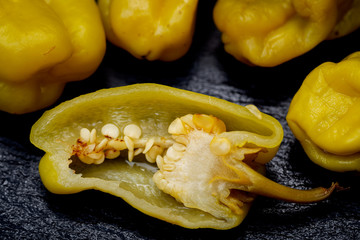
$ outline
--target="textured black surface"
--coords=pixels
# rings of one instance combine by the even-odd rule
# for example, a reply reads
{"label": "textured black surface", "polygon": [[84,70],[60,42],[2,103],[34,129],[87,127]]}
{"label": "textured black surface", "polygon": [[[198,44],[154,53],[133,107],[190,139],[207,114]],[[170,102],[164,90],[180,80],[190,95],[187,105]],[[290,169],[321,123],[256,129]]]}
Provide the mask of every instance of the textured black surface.
{"label": "textured black surface", "polygon": [[249,67],[237,61],[224,52],[219,33],[213,25],[211,14],[214,1],[200,1],[196,32],[192,47],[187,55],[179,61],[169,63],[140,61],[133,58],[123,51],[109,44],[105,59],[96,73],[84,81],[68,84],[61,98],[56,105],[61,102],[82,94],[105,88],[125,85],[141,82],[155,82],[206,94],[221,98],[242,105],[252,103],[258,106],[260,110],[277,118],[284,127],[285,136],[277,156],[267,165],[268,177],[284,185],[304,189],[320,186],[329,186],[333,181],[337,181],[344,187],[350,187],[347,191],[337,192],[323,202],[311,204],[294,204],[261,197],[257,199],[245,221],[239,227],[225,231],[219,231],[207,229],[191,230],[172,225],[147,216],[134,209],[120,199],[97,191],[88,191],[72,195],[55,195],[48,192],[41,183],[38,172],[38,163],[44,153],[32,146],[28,139],[31,126],[42,114],[44,110],[29,114],[18,116],[0,112],[1,127],[0,132],[0,239],[206,239],[210,237],[225,239],[360,239],[360,231],[359,176],[351,173],[335,173],[322,169],[310,162],[288,128],[285,118],[290,101],[306,76],[313,68],[326,61],[336,62],[353,52],[359,50],[360,35],[359,31],[337,40],[323,42],[310,52],[277,67],[269,68]]}

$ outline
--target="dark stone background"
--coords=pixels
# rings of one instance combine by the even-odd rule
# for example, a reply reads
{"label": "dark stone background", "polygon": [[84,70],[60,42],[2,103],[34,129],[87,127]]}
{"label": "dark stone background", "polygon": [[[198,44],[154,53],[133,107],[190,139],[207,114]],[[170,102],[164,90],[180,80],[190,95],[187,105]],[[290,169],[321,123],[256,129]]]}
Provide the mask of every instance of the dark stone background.
{"label": "dark stone background", "polygon": [[323,42],[306,54],[281,65],[271,68],[249,67],[237,61],[231,56],[224,52],[219,33],[214,26],[212,19],[212,10],[215,0],[210,1],[200,1],[196,30],[192,46],[187,55],[180,60],[170,63],[141,61],[134,58],[124,51],[109,44],[104,61],[94,75],[83,81],[68,84],[61,98],[54,106],[63,101],[100,89],[142,82],[153,82],[190,90],[224,99],[242,105],[253,103],[262,111],[273,116],[280,121],[284,129],[284,140],[276,157],[267,165],[268,177],[284,185],[304,189],[322,186],[328,187],[333,181],[337,181],[344,187],[350,187],[347,191],[337,192],[328,199],[319,203],[307,204],[296,204],[260,197],[256,201],[246,219],[239,227],[225,231],[207,229],[191,230],[172,225],[147,216],[132,208],[122,200],[111,195],[96,191],[88,191],[72,195],[55,195],[48,192],[41,183],[38,172],[38,163],[43,154],[29,142],[29,135],[32,124],[43,114],[44,110],[19,116],[0,112],[1,127],[0,132],[0,239],[207,239],[211,237],[225,239],[360,239],[360,230],[359,175],[352,173],[334,173],[318,167],[309,160],[287,126],[285,118],[291,100],[308,73],[317,66],[326,61],[338,62],[351,53],[359,50],[360,30],[340,39]]}

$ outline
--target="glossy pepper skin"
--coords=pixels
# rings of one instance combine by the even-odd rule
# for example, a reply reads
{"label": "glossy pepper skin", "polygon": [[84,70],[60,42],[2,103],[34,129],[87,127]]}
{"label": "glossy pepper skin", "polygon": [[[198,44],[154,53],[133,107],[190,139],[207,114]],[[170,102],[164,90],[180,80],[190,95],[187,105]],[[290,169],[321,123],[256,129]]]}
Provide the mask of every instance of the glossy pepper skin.
{"label": "glossy pepper skin", "polygon": [[359,1],[354,1],[319,0],[315,1],[305,0],[262,0],[258,1],[236,0],[218,0],[215,6],[213,14],[215,24],[222,33],[222,40],[226,51],[240,61],[252,65],[267,67],[271,67],[276,66],[290,60],[307,52],[324,40],[328,38],[336,38],[347,34],[359,27]]}
{"label": "glossy pepper skin", "polygon": [[98,8],[94,0],[81,0],[77,1],[63,0],[0,0],[0,110],[17,114],[28,113],[48,106],[55,102],[62,93],[64,86],[67,82],[85,79],[97,69],[104,55],[106,40]]}
{"label": "glossy pepper skin", "polygon": [[178,59],[185,55],[191,45],[194,30],[198,0],[174,0],[170,1],[158,0],[142,0],[138,1],[126,0],[99,0],[98,3],[104,24],[107,37],[110,42],[124,49],[137,58],[150,60],[173,61]]}
{"label": "glossy pepper skin", "polygon": [[338,63],[327,62],[322,64],[313,70],[305,79],[302,85],[292,100],[287,116],[287,121],[296,138],[299,140],[310,159],[315,163],[327,169],[338,172],[353,171],[360,171],[360,52],[355,52]]}
{"label": "glossy pepper skin", "polygon": [[[264,177],[264,164],[274,157],[283,137],[283,131],[279,122],[270,116],[262,113],[252,105],[245,107],[209,96],[156,84],[136,84],[128,86],[102,90],[82,96],[61,104],[43,115],[32,127],[30,139],[33,144],[46,152],[39,165],[39,170],[42,182],[49,191],[59,194],[68,194],[90,189],[96,189],[122,198],[134,207],[148,215],[188,228],[204,228],[227,229],[232,228],[240,224],[248,212],[255,195],[259,194],[289,201],[302,202],[318,201],[328,196],[334,190],[335,184],[330,189],[318,188],[311,190],[298,190],[280,185]],[[120,156],[115,154],[115,145],[119,145]],[[150,156],[154,148],[157,156]],[[113,159],[104,159],[103,150],[107,158]],[[138,154],[139,150],[146,154]],[[124,148],[120,150],[122,144]]]}

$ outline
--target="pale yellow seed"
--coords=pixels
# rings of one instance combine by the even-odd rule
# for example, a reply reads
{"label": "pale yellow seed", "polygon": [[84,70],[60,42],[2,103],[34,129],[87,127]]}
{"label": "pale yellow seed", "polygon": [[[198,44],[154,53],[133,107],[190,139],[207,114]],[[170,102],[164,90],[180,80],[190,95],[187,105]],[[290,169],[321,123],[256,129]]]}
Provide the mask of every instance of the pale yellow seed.
{"label": "pale yellow seed", "polygon": [[189,139],[184,135],[180,135],[178,136],[174,135],[172,136],[174,140],[178,143],[185,145],[188,145],[189,143]]}
{"label": "pale yellow seed", "polygon": [[163,166],[163,170],[168,171],[173,171],[175,168],[175,164],[164,164]]}
{"label": "pale yellow seed", "polygon": [[188,128],[193,129],[197,128],[196,127],[193,121],[193,114],[188,114],[180,118],[184,124],[185,123],[188,127]]}
{"label": "pale yellow seed", "polygon": [[231,144],[229,140],[225,138],[220,138],[214,137],[210,144],[210,148],[211,152],[215,154],[216,155],[221,156],[225,155],[229,153],[231,149]]}
{"label": "pale yellow seed", "polygon": [[171,159],[175,161],[177,161],[182,158],[184,154],[182,153],[184,152],[180,152],[176,151],[173,147],[170,147],[167,151],[166,156]]}
{"label": "pale yellow seed", "polygon": [[164,150],[163,148],[157,145],[154,145],[145,155],[147,161],[151,163],[154,163],[156,160],[157,156],[162,154]]}
{"label": "pale yellow seed", "polygon": [[177,118],[169,125],[168,130],[169,133],[172,134],[176,135],[187,134],[187,132],[183,124],[183,123],[180,118]]}
{"label": "pale yellow seed", "polygon": [[119,128],[115,125],[110,123],[105,125],[104,125],[101,130],[101,132],[105,137],[109,137],[114,139],[118,137],[120,134]]}
{"label": "pale yellow seed", "polygon": [[80,131],[80,137],[83,142],[88,143],[90,140],[90,131],[86,128],[82,128]]}
{"label": "pale yellow seed", "polygon": [[148,140],[145,145],[145,149],[143,151],[144,154],[148,152],[151,148],[153,145],[155,141],[154,138],[152,138]]}
{"label": "pale yellow seed", "polygon": [[225,123],[221,120],[217,118],[214,117],[215,121],[214,125],[211,131],[211,133],[218,134],[223,133],[221,132],[226,132],[226,127]]}
{"label": "pale yellow seed", "polygon": [[134,151],[133,150],[129,150],[128,153],[128,159],[131,163],[134,157]]}
{"label": "pale yellow seed", "polygon": [[148,152],[147,154],[149,154],[151,158],[156,159],[157,155],[161,155],[163,153],[164,149],[157,145],[154,145]]}
{"label": "pale yellow seed", "polygon": [[96,146],[95,151],[95,152],[99,152],[106,148],[108,141],[109,140],[105,138]]}
{"label": "pale yellow seed", "polygon": [[145,148],[137,148],[134,152],[134,156],[136,156],[142,153],[144,149]]}
{"label": "pale yellow seed", "polygon": [[145,156],[146,160],[150,163],[155,163],[156,159],[151,157],[148,152],[145,154]]}
{"label": "pale yellow seed", "polygon": [[174,143],[172,146],[174,149],[175,150],[179,152],[182,152],[186,150],[186,146],[182,144],[178,143]]}
{"label": "pale yellow seed", "polygon": [[138,126],[134,124],[129,124],[131,125],[127,125],[124,129],[124,135],[129,137],[133,139],[139,139],[142,133],[141,128]]}
{"label": "pale yellow seed", "polygon": [[92,129],[90,133],[89,143],[91,143],[91,144],[96,142],[96,129]]}
{"label": "pale yellow seed", "polygon": [[193,122],[197,129],[202,130],[208,133],[210,133],[215,123],[216,120],[217,119],[209,115],[203,114],[195,114],[193,117]]}
{"label": "pale yellow seed", "polygon": [[107,145],[107,148],[112,148],[116,150],[123,150],[127,148],[125,141],[124,141],[117,139],[113,139],[109,141]]}
{"label": "pale yellow seed", "polygon": [[100,158],[94,160],[94,164],[100,164],[104,162],[105,158],[105,154],[102,152],[101,151],[102,155]]}
{"label": "pale yellow seed", "polygon": [[251,105],[246,105],[245,107],[256,117],[261,120],[262,118],[262,114],[259,110],[255,105],[249,104]]}
{"label": "pale yellow seed", "polygon": [[162,158],[159,154],[156,158],[156,163],[159,169],[162,170],[163,169],[164,161],[163,156]]}
{"label": "pale yellow seed", "polygon": [[127,146],[128,150],[128,160],[131,162],[133,160],[134,156],[134,143],[131,139],[130,137],[126,136],[124,138],[126,146]]}
{"label": "pale yellow seed", "polygon": [[95,143],[87,145],[84,149],[84,154],[86,155],[91,153],[95,150],[96,144]]}
{"label": "pale yellow seed", "polygon": [[163,155],[163,163],[166,164],[173,164],[176,162],[174,160],[165,155],[164,157]]}
{"label": "pale yellow seed", "polygon": [[89,154],[88,153],[88,157],[93,158],[91,159],[97,160],[102,159],[104,157],[104,153],[103,152],[99,152],[99,153],[94,152]]}
{"label": "pale yellow seed", "polygon": [[87,156],[81,155],[77,156],[79,157],[80,161],[86,164],[92,164],[94,161],[95,160]]}
{"label": "pale yellow seed", "polygon": [[126,146],[127,147],[129,151],[133,151],[134,149],[134,142],[132,141],[130,137],[126,136],[125,135],[124,139]]}
{"label": "pale yellow seed", "polygon": [[114,159],[120,156],[120,151],[111,149],[106,151],[105,152],[105,157],[108,159]]}

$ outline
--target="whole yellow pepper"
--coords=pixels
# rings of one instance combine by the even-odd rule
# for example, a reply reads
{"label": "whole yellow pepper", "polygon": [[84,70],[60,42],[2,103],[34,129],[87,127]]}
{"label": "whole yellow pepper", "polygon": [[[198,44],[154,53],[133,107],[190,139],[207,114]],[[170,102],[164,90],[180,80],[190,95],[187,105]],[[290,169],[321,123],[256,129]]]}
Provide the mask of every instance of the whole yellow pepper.
{"label": "whole yellow pepper", "polygon": [[240,0],[218,0],[215,6],[213,14],[214,20],[217,27],[222,33],[222,39],[226,51],[237,59],[250,65],[255,65],[269,67],[278,65],[303,54],[307,52],[332,35],[342,36],[356,29],[359,25],[359,1],[345,0],[320,0],[316,1],[304,0],[260,0],[256,1]]}
{"label": "whole yellow pepper", "polygon": [[84,79],[93,73],[99,65],[105,53],[106,40],[98,8],[94,0],[79,0],[75,1],[67,0],[0,0],[0,110],[12,113],[20,114],[34,111],[50,105],[56,101],[61,94],[66,82]]}
{"label": "whole yellow pepper", "polygon": [[152,60],[173,61],[183,56],[188,50],[191,45],[195,24],[196,12],[198,0],[174,0],[170,1],[160,0],[139,0],[135,1],[129,0],[99,0],[98,3],[103,20],[107,37],[109,41],[127,51],[137,58],[142,59]]}
{"label": "whole yellow pepper", "polygon": [[349,171],[360,171],[360,52],[355,52],[347,57],[342,61],[338,63],[327,62],[314,69],[306,78],[299,90],[294,97],[292,101],[287,115],[287,119],[289,126],[297,139],[299,140],[310,159],[317,164],[327,169],[340,172]]}

